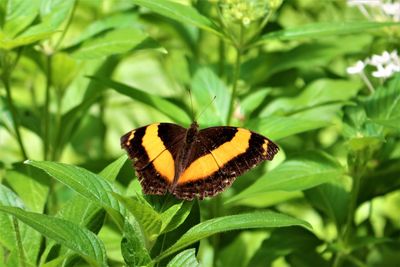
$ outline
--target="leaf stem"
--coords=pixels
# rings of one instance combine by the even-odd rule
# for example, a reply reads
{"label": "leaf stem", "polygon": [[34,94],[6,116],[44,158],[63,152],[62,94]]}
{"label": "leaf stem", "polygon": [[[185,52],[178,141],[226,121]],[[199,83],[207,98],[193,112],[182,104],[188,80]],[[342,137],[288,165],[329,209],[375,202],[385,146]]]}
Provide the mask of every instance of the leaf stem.
{"label": "leaf stem", "polygon": [[347,217],[346,223],[344,229],[339,237],[344,246],[344,250],[337,253],[333,266],[336,267],[342,266],[344,258],[350,259],[349,258],[353,259],[350,254],[349,247],[348,247],[352,237],[353,225],[354,223],[355,213],[357,206],[357,202],[360,189],[361,179],[365,171],[365,165],[367,158],[368,151],[363,150],[349,156],[350,173],[353,178],[353,182],[352,186],[350,199]]}
{"label": "leaf stem", "polygon": [[[11,72],[16,63],[10,65],[8,53],[4,51],[0,51],[1,55],[0,54],[1,60],[1,65],[3,73],[1,75],[1,79],[3,83],[4,87],[6,91],[6,96],[8,104],[11,114],[15,133],[22,155],[24,159],[28,159],[28,158],[22,139],[20,131],[20,123],[18,113],[13,100],[10,85]],[[20,51],[17,56],[18,61]]]}
{"label": "leaf stem", "polygon": [[231,123],[234,111],[234,107],[237,90],[239,80],[240,76],[240,69],[243,50],[242,48],[243,42],[244,28],[242,24],[240,24],[240,30],[239,35],[240,35],[239,39],[239,43],[235,46],[237,55],[236,54],[236,59],[234,67],[234,71],[233,80],[232,84],[233,84],[230,102],[229,107],[227,122],[227,125],[231,125]]}
{"label": "leaf stem", "polygon": [[49,55],[46,58],[46,63],[47,67],[46,72],[46,83],[45,96],[45,100],[43,114],[43,142],[44,144],[43,149],[43,153],[44,161],[48,159],[50,144],[49,140],[50,110],[49,111],[50,105],[50,90],[52,82],[52,57],[53,56]]}
{"label": "leaf stem", "polygon": [[15,216],[12,216],[13,224],[15,232],[17,244],[18,252],[19,256],[19,260],[20,266],[24,267],[26,266],[26,262],[23,245],[22,242],[21,235],[19,227],[19,223]]}

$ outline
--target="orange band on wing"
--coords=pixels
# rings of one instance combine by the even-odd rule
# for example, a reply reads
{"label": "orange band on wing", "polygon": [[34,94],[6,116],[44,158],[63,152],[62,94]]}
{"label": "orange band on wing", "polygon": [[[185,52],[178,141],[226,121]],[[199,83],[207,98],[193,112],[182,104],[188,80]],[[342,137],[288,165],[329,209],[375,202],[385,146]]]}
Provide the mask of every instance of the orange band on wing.
{"label": "orange band on wing", "polygon": [[157,172],[168,179],[172,183],[174,179],[175,171],[173,158],[170,152],[166,148],[162,140],[158,135],[158,124],[152,124],[147,127],[142,140],[142,145],[145,149],[150,161],[152,162]]}
{"label": "orange band on wing", "polygon": [[188,168],[184,171],[178,180],[178,184],[197,180],[211,175],[219,170],[219,167],[221,167],[240,154],[245,153],[249,146],[249,141],[251,137],[251,132],[245,129],[238,128],[238,130],[233,138],[229,141],[221,145],[217,148],[211,151],[211,153],[201,157],[192,162]]}

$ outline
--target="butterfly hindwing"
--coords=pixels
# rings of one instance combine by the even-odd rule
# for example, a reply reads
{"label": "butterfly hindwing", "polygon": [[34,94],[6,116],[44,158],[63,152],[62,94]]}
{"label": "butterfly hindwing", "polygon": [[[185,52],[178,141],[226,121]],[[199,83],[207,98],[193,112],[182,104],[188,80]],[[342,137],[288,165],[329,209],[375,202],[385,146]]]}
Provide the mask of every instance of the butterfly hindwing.
{"label": "butterfly hindwing", "polygon": [[176,124],[163,123],[153,124],[139,128],[129,132],[121,137],[121,146],[127,151],[129,156],[134,162],[134,166],[143,189],[146,194],[165,194],[170,186],[173,182],[175,174],[175,161],[177,148],[183,144],[186,129]]}
{"label": "butterfly hindwing", "polygon": [[186,168],[179,177],[174,193],[178,198],[191,199],[195,197],[203,198],[206,196],[212,196],[222,191],[227,187],[230,186],[236,177],[256,166],[264,160],[271,160],[278,151],[278,147],[271,141],[263,136],[243,128],[231,127],[213,127],[202,130],[198,133],[196,146],[189,155],[190,159]]}

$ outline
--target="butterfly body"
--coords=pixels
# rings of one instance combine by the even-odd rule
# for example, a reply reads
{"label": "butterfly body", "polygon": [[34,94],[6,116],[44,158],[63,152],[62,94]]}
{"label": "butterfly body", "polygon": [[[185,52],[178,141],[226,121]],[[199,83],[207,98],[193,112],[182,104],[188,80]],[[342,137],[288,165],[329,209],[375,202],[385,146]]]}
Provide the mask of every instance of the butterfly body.
{"label": "butterfly body", "polygon": [[271,141],[263,136],[243,128],[231,127],[213,127],[200,130],[197,123],[193,122],[190,127],[186,129],[176,124],[166,123],[151,124],[131,131],[121,137],[121,146],[126,150],[133,161],[138,177],[143,189],[144,193],[162,195],[169,192],[178,198],[188,200],[213,196],[230,186],[236,177],[265,160],[272,160],[279,148]]}

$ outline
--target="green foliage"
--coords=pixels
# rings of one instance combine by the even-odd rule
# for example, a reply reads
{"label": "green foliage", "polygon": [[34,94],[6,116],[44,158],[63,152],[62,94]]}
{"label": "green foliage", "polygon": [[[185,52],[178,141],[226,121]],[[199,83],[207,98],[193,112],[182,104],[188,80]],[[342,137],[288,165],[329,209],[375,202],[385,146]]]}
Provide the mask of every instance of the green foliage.
{"label": "green foliage", "polygon": [[[345,71],[348,65],[377,53],[399,49],[399,22],[366,20],[357,9],[338,2],[306,0],[284,1],[266,0],[172,1],[168,0],[96,1],[56,0],[0,0],[0,266],[166,266],[170,267],[193,266],[395,266],[400,260],[399,214],[400,188],[400,77],[398,71],[388,78],[375,79],[369,66],[354,80]],[[195,118],[202,128],[219,125],[231,125],[244,127],[264,135],[278,144],[281,149],[275,159],[243,175],[225,192],[211,199],[190,201],[179,201],[172,196],[144,196],[128,158],[120,148],[120,136],[132,129],[155,122],[173,122],[187,127]]]}

